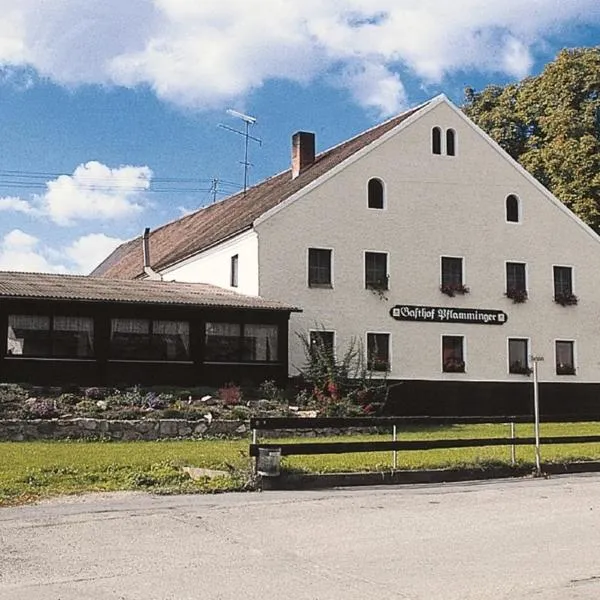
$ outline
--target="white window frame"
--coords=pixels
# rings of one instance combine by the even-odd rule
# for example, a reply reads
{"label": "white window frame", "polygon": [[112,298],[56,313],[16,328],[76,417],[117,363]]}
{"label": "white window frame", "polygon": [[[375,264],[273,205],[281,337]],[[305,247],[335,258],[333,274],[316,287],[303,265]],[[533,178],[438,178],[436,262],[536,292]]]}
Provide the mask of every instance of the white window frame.
{"label": "white window frame", "polygon": [[337,332],[335,329],[319,328],[320,329],[313,328],[309,328],[308,333],[309,331],[308,343],[309,341],[309,347],[311,347],[311,333],[333,333],[333,353],[334,359],[337,359]]}
{"label": "white window frame", "polygon": [[575,269],[574,265],[568,264],[552,264],[550,268],[551,270],[551,289],[552,297],[553,299],[555,294],[554,285],[554,267],[562,267],[571,269],[571,281],[572,293],[576,296],[576,286]]}
{"label": "white window frame", "polygon": [[[578,351],[577,344],[576,340],[572,339],[559,338],[555,338],[553,342],[553,347],[554,361],[552,366],[554,375],[556,377],[562,378],[563,377],[577,377],[579,374],[579,368]],[[575,371],[575,375],[564,375],[556,373],[557,355],[557,349],[556,342],[568,342],[572,344],[573,352],[573,366]]]}
{"label": "white window frame", "polygon": [[365,356],[364,354],[365,364],[368,370],[368,338],[369,334],[381,334],[388,335],[388,370],[386,371],[369,370],[370,373],[374,375],[379,374],[384,376],[388,373],[391,373],[393,369],[393,354],[392,333],[388,331],[382,331],[369,330],[365,331],[364,340]]}
{"label": "white window frame", "polygon": [[532,347],[531,342],[531,338],[527,336],[523,336],[511,335],[506,338],[506,351],[507,369],[507,373],[512,376],[513,375],[520,375],[517,373],[510,373],[510,340],[527,340],[527,353],[526,357],[527,361],[527,366],[532,369],[531,362],[531,349]]}
{"label": "white window frame", "polygon": [[505,294],[508,288],[507,268],[507,264],[511,263],[516,264],[525,264],[525,290],[529,298],[530,287],[529,264],[527,261],[521,260],[512,259],[510,260],[504,260],[504,292]]}
{"label": "white window frame", "polygon": [[[383,178],[378,176],[373,176],[368,178],[366,186],[367,209],[371,211],[381,212],[387,210],[387,186]],[[382,208],[374,208],[369,206],[369,182],[374,179],[377,180],[381,183],[383,190],[383,204]]]}
{"label": "white window frame", "polygon": [[[444,375],[450,375],[454,376],[459,375],[466,375],[468,371],[467,337],[466,334],[458,332],[457,333],[449,332],[445,332],[440,334],[439,340],[440,362],[440,372]],[[463,361],[465,365],[464,371],[456,373],[454,372],[444,371],[443,366],[444,363],[443,358],[443,337],[461,337],[463,341],[462,345],[463,355]]]}
{"label": "white window frame", "polygon": [[[335,263],[334,256],[334,248],[330,247],[312,245],[307,247],[306,252],[306,261],[305,284],[308,289],[334,289],[335,274],[334,267]],[[330,270],[331,270],[331,284],[310,284],[310,268],[309,257],[311,248],[313,250],[329,250],[331,258]]]}
{"label": "white window frame", "polygon": [[439,265],[439,282],[440,288],[443,284],[442,273],[442,258],[461,259],[461,273],[462,285],[466,286],[466,260],[464,256],[452,255],[448,254],[440,255],[438,263]]}
{"label": "white window frame", "polygon": [[[503,206],[505,223],[511,225],[521,225],[523,218],[522,203],[520,195],[514,192],[511,192],[505,195],[504,200]],[[518,221],[509,221],[507,218],[507,210],[506,203],[509,196],[514,196],[517,198],[518,208]]]}
{"label": "white window frame", "polygon": [[363,275],[363,289],[369,290],[370,288],[367,287],[366,272],[366,253],[386,254],[386,265],[387,287],[385,291],[389,291],[391,288],[390,263],[391,259],[389,251],[374,250],[370,249],[365,249],[367,250],[363,250],[363,269],[362,267]]}

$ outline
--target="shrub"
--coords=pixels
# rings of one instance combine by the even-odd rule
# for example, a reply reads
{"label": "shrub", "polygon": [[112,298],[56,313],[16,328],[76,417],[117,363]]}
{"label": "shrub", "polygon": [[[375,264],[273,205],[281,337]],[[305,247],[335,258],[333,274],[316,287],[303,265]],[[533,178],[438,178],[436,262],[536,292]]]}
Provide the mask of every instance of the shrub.
{"label": "shrub", "polygon": [[224,406],[232,406],[240,404],[242,400],[242,393],[240,387],[232,383],[229,383],[224,386],[218,390],[217,394],[219,398],[223,403]]}
{"label": "shrub", "polygon": [[25,404],[23,411],[23,417],[31,419],[49,419],[56,418],[59,414],[53,400],[49,399],[44,399],[30,398]]}

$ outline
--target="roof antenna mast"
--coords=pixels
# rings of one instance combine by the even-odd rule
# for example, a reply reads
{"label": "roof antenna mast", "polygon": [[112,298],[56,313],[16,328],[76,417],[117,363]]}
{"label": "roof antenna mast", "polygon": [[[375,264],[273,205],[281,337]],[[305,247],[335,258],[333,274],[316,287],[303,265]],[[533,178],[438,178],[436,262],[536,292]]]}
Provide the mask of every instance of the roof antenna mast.
{"label": "roof antenna mast", "polygon": [[262,140],[249,134],[249,129],[250,125],[254,125],[256,122],[256,118],[239,112],[229,108],[226,112],[232,116],[241,119],[245,124],[245,130],[243,131],[238,130],[223,124],[219,124],[219,127],[243,136],[245,139],[245,145],[244,162],[239,161],[244,165],[244,186],[243,191],[246,195],[248,184],[248,169],[251,164],[248,160],[249,140],[255,141],[262,147]]}

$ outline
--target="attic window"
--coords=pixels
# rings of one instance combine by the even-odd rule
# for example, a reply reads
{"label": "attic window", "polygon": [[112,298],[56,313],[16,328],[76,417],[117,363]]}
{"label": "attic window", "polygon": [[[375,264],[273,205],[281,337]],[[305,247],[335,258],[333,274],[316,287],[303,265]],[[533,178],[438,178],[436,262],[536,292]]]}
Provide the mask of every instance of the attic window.
{"label": "attic window", "polygon": [[433,154],[440,155],[441,153],[441,129],[438,127],[434,127],[432,130],[432,150]]}
{"label": "attic window", "polygon": [[449,156],[455,156],[455,131],[452,129],[448,129],[446,132],[446,154]]}
{"label": "attic window", "polygon": [[517,196],[513,194],[507,196],[506,201],[506,222],[519,222],[519,200]]}
{"label": "attic window", "polygon": [[368,181],[368,208],[377,209],[384,209],[384,189],[382,181],[379,179],[373,178]]}

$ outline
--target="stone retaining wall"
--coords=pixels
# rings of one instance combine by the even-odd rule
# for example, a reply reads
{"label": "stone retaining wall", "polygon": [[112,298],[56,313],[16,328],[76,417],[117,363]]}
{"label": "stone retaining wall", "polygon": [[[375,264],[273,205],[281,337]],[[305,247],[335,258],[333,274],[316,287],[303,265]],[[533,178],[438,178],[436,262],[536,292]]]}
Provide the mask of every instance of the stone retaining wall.
{"label": "stone retaining wall", "polygon": [[[74,418],[76,419],[0,420],[0,441],[20,441],[74,439],[101,439],[117,441],[171,439],[177,438],[196,439],[219,436],[232,438],[249,436],[250,431],[248,422],[234,420],[194,421],[175,419],[151,420],[110,420],[86,418]],[[258,431],[258,440],[275,437],[314,437],[347,435],[359,433],[388,433],[380,428],[371,427],[367,428],[329,429]]]}
{"label": "stone retaining wall", "polygon": [[0,420],[0,441],[56,440],[61,439],[86,439],[94,438],[118,441],[123,440],[151,440],[175,438],[199,438],[211,436],[242,437],[248,432],[248,426],[245,422],[216,420],[209,424],[205,421],[171,420],[105,420],[86,418],[74,419],[26,420]]}

